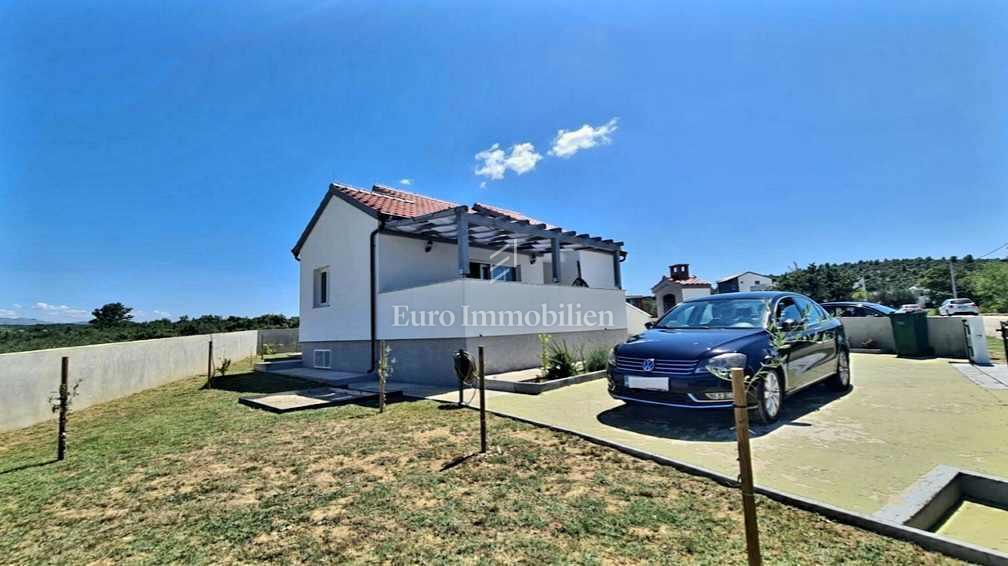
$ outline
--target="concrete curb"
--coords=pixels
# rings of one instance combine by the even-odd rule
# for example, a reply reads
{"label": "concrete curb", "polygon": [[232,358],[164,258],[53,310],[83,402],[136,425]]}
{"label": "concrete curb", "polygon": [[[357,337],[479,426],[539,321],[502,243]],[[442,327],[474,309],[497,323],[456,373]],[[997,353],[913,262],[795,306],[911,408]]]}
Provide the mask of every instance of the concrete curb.
{"label": "concrete curb", "polygon": [[[1008,554],[947,538],[928,531],[902,525],[884,522],[871,517],[791,494],[757,485],[753,488],[755,492],[786,505],[818,514],[838,522],[915,544],[923,548],[973,563],[994,566],[1008,566]],[[596,444],[609,447],[636,457],[672,467],[682,472],[710,479],[727,487],[738,487],[738,480],[705,468],[689,464],[578,431],[539,422],[529,419],[488,409],[487,412],[498,416],[576,436]],[[470,410],[477,408],[466,405]],[[451,402],[434,400],[443,403]]]}
{"label": "concrete curb", "polygon": [[543,392],[604,378],[606,374],[606,370],[599,370],[601,371],[591,372],[543,382],[520,382],[491,379],[485,379],[486,389],[524,394],[538,395]]}

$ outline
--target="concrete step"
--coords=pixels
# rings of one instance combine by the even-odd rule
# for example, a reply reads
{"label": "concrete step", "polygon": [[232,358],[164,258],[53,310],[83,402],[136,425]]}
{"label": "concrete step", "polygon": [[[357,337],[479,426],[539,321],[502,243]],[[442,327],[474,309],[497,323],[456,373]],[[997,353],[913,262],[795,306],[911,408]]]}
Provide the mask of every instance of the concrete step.
{"label": "concrete step", "polygon": [[256,362],[254,366],[256,371],[265,372],[269,372],[277,370],[292,369],[302,367],[302,359],[292,359],[290,360]]}

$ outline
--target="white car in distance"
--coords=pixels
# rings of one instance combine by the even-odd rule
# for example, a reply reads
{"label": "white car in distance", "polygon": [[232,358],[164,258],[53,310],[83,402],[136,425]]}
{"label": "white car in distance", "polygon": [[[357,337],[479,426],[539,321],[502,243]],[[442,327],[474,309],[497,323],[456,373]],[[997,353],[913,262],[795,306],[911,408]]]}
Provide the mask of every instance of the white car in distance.
{"label": "white car in distance", "polygon": [[979,315],[980,313],[977,305],[970,298],[956,298],[954,299],[948,299],[943,302],[939,308],[939,314],[943,316],[962,315]]}

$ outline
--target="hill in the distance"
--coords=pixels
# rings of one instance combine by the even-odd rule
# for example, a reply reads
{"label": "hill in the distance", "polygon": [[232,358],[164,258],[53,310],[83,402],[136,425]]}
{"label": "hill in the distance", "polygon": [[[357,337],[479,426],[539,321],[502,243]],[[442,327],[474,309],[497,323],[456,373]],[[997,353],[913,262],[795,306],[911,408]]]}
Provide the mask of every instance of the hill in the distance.
{"label": "hill in the distance", "polygon": [[52,323],[37,319],[20,317],[12,318],[0,317],[0,326],[22,326],[35,325],[50,324]]}

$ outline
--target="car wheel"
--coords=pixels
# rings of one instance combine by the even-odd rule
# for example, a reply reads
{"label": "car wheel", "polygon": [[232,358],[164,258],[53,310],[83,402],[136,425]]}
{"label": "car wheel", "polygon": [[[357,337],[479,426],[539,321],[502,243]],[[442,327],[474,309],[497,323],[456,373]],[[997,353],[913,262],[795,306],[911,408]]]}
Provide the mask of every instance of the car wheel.
{"label": "car wheel", "polygon": [[783,407],[784,395],[784,385],[780,374],[775,371],[770,371],[761,379],[757,383],[755,389],[755,410],[761,421],[765,424],[770,424],[778,420]]}
{"label": "car wheel", "polygon": [[849,353],[843,349],[838,355],[837,370],[835,374],[828,379],[827,383],[830,388],[836,391],[847,391],[851,386],[851,377]]}

